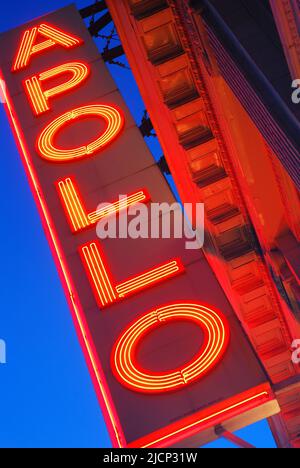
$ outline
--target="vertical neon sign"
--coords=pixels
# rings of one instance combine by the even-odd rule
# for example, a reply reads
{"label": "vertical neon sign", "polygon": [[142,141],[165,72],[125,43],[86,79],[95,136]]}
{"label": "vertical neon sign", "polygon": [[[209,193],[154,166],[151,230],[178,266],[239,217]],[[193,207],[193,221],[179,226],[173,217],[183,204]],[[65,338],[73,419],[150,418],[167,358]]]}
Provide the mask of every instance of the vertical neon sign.
{"label": "vertical neon sign", "polygon": [[[36,143],[37,150],[40,156],[55,163],[76,161],[85,157],[90,157],[104,148],[120,135],[124,121],[122,113],[114,107],[100,104],[83,106],[68,111],[48,123],[38,136]],[[185,270],[179,258],[172,260],[117,284],[113,280],[108,263],[103,257],[100,245],[95,242],[89,242],[78,249],[92,286],[97,301],[100,307],[104,307],[117,301],[170,278]],[[42,72],[37,76],[31,76],[25,80],[25,87],[30,105],[34,112],[38,116],[50,109],[48,101],[51,96],[62,95],[74,87],[82,85],[88,74],[88,67],[82,63],[68,62]],[[29,66],[30,55],[45,51],[50,45],[49,41],[41,44],[37,47],[35,43],[37,33],[50,37],[51,45],[55,44],[67,47],[79,46],[83,41],[72,36],[64,31],[58,30],[56,26],[42,24],[24,32],[13,68],[14,73]],[[63,131],[67,125],[81,118],[85,118],[91,116],[104,120],[107,126],[93,142],[85,142],[82,146],[65,149],[57,147],[54,142],[57,133]],[[206,309],[206,316],[211,315],[211,322],[215,322],[217,316],[220,323],[218,330],[218,342],[222,343],[221,347],[216,346],[214,359],[208,358],[216,344],[215,341],[206,340],[206,344],[202,346],[201,357],[200,361],[208,362],[206,372],[214,366],[221,354],[225,351],[229,336],[229,330],[226,319],[211,309]],[[61,196],[66,195],[63,199],[64,210],[77,216],[77,226],[89,226],[89,220],[81,206],[73,185],[69,177],[63,186],[62,180],[57,182]],[[50,78],[56,77],[67,72],[71,72],[71,78],[61,84],[42,92],[41,82]],[[115,371],[119,376],[121,383],[126,381],[122,372],[118,372],[122,361],[120,353],[115,353],[114,361]],[[174,373],[179,376],[180,386],[188,386],[190,381],[182,370]],[[165,383],[161,390],[166,390],[176,388],[171,378],[166,378]],[[178,304],[182,311],[181,318],[191,319],[192,313],[184,314],[184,308],[189,309],[190,305]],[[193,372],[193,380],[202,376],[201,366],[195,366]],[[213,332],[215,337],[216,329],[207,327],[206,336]],[[148,384],[151,388],[151,378],[148,374]],[[193,360],[198,363],[199,356]],[[139,390],[144,389],[140,383]],[[76,224],[72,218],[73,227]],[[155,379],[153,374],[153,388]]]}
{"label": "vertical neon sign", "polygon": [[[14,80],[22,85],[24,112],[30,111],[34,125],[34,143],[29,147],[25,122],[20,125],[16,116],[18,112],[13,107],[14,99],[6,92],[7,108],[45,223],[46,231],[52,244],[88,363],[115,445],[158,446],[168,445],[198,430],[202,423],[202,411],[194,409],[192,419],[181,416],[187,411],[180,408],[191,397],[185,396],[184,389],[198,393],[202,380],[226,357],[229,344],[229,325],[225,314],[218,312],[218,304],[205,305],[202,300],[206,287],[199,277],[199,291],[190,295],[190,265],[196,260],[186,262],[173,247],[154,249],[151,256],[139,259],[134,247],[127,252],[111,250],[107,253],[107,245],[96,240],[93,227],[97,221],[141,202],[148,203],[159,183],[163,187],[159,174],[152,169],[146,155],[143,170],[152,171],[150,178],[136,177],[140,170],[138,162],[143,156],[138,152],[132,159],[132,173],[128,173],[129,164],[122,166],[122,158],[130,156],[130,151],[117,155],[121,168],[115,167],[117,176],[113,176],[109,156],[113,160],[120,149],[132,144],[122,135],[132,133],[132,124],[127,122],[122,106],[107,96],[107,91],[103,90],[103,97],[97,97],[101,79],[97,83],[97,88],[90,84],[98,72],[94,64],[95,58],[88,58],[89,50],[81,52],[90,38],[82,38],[82,27],[76,28],[78,14],[70,7],[75,34],[55,21],[38,22],[18,33],[19,41],[10,72]],[[192,323],[200,329],[203,335],[198,351],[178,367],[173,364],[168,371],[146,371],[139,360],[138,349],[152,332],[172,323]],[[240,412],[268,401],[270,397],[267,387],[256,386],[264,380],[256,378],[254,388],[238,389],[217,408],[212,405],[208,412],[211,423],[220,415]],[[135,402],[143,395],[149,408],[148,421],[131,426],[132,422],[123,415],[124,405],[117,396],[121,393],[127,401],[130,397],[132,414],[139,411]],[[93,172],[100,164],[101,168],[99,172],[103,187],[111,186],[109,208],[94,209],[100,200],[94,197],[90,185],[93,180],[98,181]],[[159,411],[151,409],[151,405],[171,405],[164,398],[170,392],[178,394],[178,405],[169,406],[169,414],[161,422]],[[125,199],[117,201],[118,185],[110,180],[124,180],[130,189]],[[81,125],[86,126],[87,121],[97,132],[75,132]],[[167,422],[172,419],[177,421],[170,430]],[[134,136],[131,153],[139,140]],[[6,69],[3,80],[11,80]],[[84,172],[89,175],[82,184]],[[161,293],[167,291],[165,301]],[[142,189],[138,178],[143,179]],[[98,342],[99,334],[104,344]],[[104,193],[101,184],[99,194]],[[111,332],[105,333],[106,325]],[[217,284],[213,287],[219,291]]]}

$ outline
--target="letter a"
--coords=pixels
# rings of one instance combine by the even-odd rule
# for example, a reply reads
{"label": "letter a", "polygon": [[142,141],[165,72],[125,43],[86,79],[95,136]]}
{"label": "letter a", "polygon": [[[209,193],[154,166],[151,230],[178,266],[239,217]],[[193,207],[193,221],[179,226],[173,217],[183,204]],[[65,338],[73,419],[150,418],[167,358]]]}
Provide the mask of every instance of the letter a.
{"label": "letter a", "polygon": [[[75,47],[83,43],[82,39],[76,37],[53,26],[43,23],[38,26],[24,31],[19,48],[13,63],[12,71],[14,72],[19,71],[27,66],[28,66],[31,56],[41,52],[56,45],[59,45],[65,48],[70,48]],[[41,42],[35,43],[38,35],[42,36],[45,40]]]}

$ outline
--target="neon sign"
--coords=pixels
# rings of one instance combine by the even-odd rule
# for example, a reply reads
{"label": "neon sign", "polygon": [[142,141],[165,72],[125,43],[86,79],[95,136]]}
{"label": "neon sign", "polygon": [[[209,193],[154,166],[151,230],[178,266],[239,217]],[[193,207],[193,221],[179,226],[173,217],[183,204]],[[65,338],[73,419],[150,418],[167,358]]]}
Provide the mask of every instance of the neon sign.
{"label": "neon sign", "polygon": [[[95,387],[115,446],[166,446],[194,434],[207,420],[212,426],[220,416],[237,414],[268,402],[272,397],[263,375],[254,376],[252,388],[244,388],[238,378],[234,389],[209,397],[210,391],[205,391],[198,402],[199,394],[209,383],[209,377],[222,374],[219,363],[226,360],[228,369],[244,368],[245,362],[251,361],[254,369],[257,364],[243,334],[235,332],[247,355],[233,356],[230,346],[233,336],[229,328],[233,315],[214,277],[201,256],[193,258],[174,240],[167,244],[129,243],[124,246],[97,241],[93,226],[112,214],[119,214],[138,203],[146,203],[167,193],[166,185],[133,124],[119,95],[103,67],[99,72],[95,64],[98,59],[92,43],[74,7],[67,7],[62,17],[53,14],[45,21],[32,24],[20,34],[16,53],[12,55],[12,67],[2,73],[7,86],[3,87],[8,113],[54,254]],[[148,334],[160,331],[161,325],[174,323],[181,325],[192,323],[202,331],[203,337],[196,353],[178,367],[177,356],[170,356],[170,369],[163,373],[144,368],[138,357],[138,349]],[[82,144],[76,144],[75,133],[84,120],[98,132],[95,138],[82,131]],[[15,96],[10,96],[10,80],[23,87],[21,109],[17,110]],[[197,338],[183,333],[186,344]],[[173,337],[166,332],[166,350]],[[196,264],[199,268],[199,278],[192,274]],[[204,272],[209,282],[208,288],[201,277]],[[103,199],[113,201],[96,208]],[[119,192],[128,193],[125,198],[117,199]],[[126,405],[130,406],[130,419],[126,413]],[[90,84],[98,76],[97,86]],[[190,409],[190,403],[194,398],[196,404]],[[166,398],[172,393],[173,403]],[[211,404],[213,399],[222,403]],[[70,105],[70,96],[75,98]]]}
{"label": "neon sign", "polygon": [[80,254],[90,280],[97,301],[100,307],[102,307],[141,291],[144,289],[154,285],[184,271],[184,267],[179,259],[174,259],[170,261],[124,281],[115,285],[107,263],[104,259],[99,244],[95,242],[92,242],[80,247]]}
{"label": "neon sign", "polygon": [[[56,45],[66,48],[78,47],[82,42],[82,40],[51,25],[45,23],[24,31],[13,65],[12,70],[13,72],[19,71],[28,66],[31,56],[43,52],[47,49],[51,48]],[[36,38],[40,35],[46,39],[46,40],[36,43]]]}
{"label": "neon sign", "polygon": [[[117,378],[131,389],[143,392],[160,392],[174,390],[188,385],[196,379],[201,377],[211,370],[222,357],[227,348],[229,337],[229,328],[226,320],[220,313],[202,305],[194,303],[174,303],[151,311],[143,315],[126,329],[119,338],[112,355],[112,364]],[[187,364],[170,372],[160,373],[147,372],[138,365],[136,357],[136,349],[143,337],[154,329],[169,321],[194,321],[204,332],[204,339],[199,353]]]}
{"label": "neon sign", "polygon": [[85,207],[80,193],[75,180],[71,177],[67,177],[57,182],[56,186],[71,229],[74,233],[89,227],[101,220],[110,215],[119,213],[137,203],[146,203],[150,200],[150,196],[147,190],[143,189],[137,192],[130,194],[123,198],[100,208],[94,211],[88,212]]}
{"label": "neon sign", "polygon": [[[121,114],[116,108],[99,104],[99,105],[82,106],[82,107],[70,110],[49,123],[43,130],[37,141],[37,148],[41,157],[54,162],[62,162],[76,160],[92,155],[113,141],[117,137],[121,130],[124,122]],[[105,130],[101,132],[99,137],[83,146],[65,149],[56,147],[54,141],[56,134],[66,126],[77,120],[91,116],[95,117],[106,122],[106,126]]]}
{"label": "neon sign", "polygon": [[[39,74],[26,79],[24,85],[31,105],[35,114],[38,115],[50,110],[49,99],[57,95],[62,94],[79,85],[88,77],[90,70],[88,66],[81,62],[69,62],[45,71]],[[66,73],[72,75],[66,82],[45,90],[42,89],[42,83],[50,79]]]}

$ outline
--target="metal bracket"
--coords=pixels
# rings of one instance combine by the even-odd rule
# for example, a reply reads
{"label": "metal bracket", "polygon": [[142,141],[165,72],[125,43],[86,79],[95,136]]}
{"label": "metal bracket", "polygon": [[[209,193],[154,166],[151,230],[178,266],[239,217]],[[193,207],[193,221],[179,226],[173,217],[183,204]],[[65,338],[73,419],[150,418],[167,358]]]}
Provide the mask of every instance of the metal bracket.
{"label": "metal bracket", "polygon": [[222,425],[217,425],[215,428],[215,433],[218,437],[222,437],[233,443],[235,445],[240,448],[255,448],[255,447],[231,432],[226,430]]}

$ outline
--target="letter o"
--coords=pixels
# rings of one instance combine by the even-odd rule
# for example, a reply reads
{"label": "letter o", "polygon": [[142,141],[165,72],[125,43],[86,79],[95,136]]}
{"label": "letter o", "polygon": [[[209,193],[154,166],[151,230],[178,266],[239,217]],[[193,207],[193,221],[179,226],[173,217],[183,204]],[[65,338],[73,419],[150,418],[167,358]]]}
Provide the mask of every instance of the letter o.
{"label": "letter o", "polygon": [[[204,305],[191,302],[187,303],[176,303],[164,306],[144,314],[129,326],[125,330],[118,339],[114,347],[111,358],[111,363],[114,374],[121,384],[135,391],[146,393],[158,393],[182,388],[199,379],[213,369],[223,356],[228,346],[230,333],[227,321],[223,314]],[[178,320],[183,321],[191,321],[197,324],[202,330],[204,334],[204,339],[199,351],[188,363],[169,372],[150,372],[140,367],[136,360],[136,349],[146,334],[165,323]]]}
{"label": "letter o", "polygon": [[[56,162],[66,162],[80,159],[93,154],[101,149],[113,141],[122,129],[124,121],[123,117],[117,109],[111,106],[105,105],[90,105],[77,108],[65,113],[54,120],[44,128],[39,137],[37,143],[37,149],[41,157],[48,160]],[[77,147],[69,149],[57,148],[54,144],[54,140],[59,130],[61,130],[67,125],[83,117],[88,117],[90,116],[100,118],[106,120],[106,127],[99,137],[85,146]]]}

